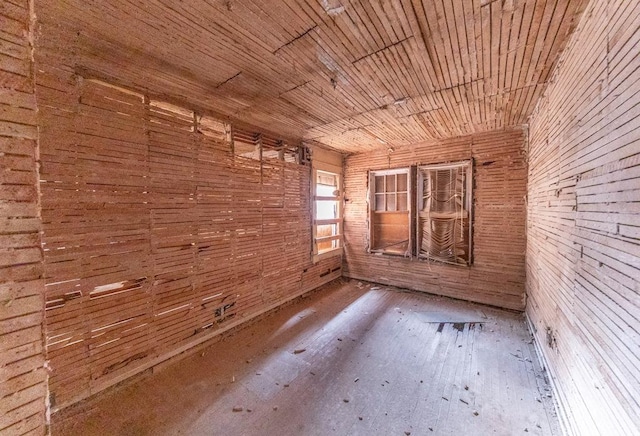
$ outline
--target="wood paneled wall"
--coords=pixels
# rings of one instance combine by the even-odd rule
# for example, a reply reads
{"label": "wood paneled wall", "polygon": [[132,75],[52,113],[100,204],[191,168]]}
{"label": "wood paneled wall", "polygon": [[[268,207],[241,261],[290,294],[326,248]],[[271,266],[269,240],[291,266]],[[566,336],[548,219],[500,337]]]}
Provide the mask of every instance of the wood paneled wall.
{"label": "wood paneled wall", "polygon": [[312,264],[309,193],[310,167],[278,158],[243,157],[233,151],[229,126],[185,108],[160,102],[148,96],[78,76],[65,59],[66,53],[45,37],[36,52],[41,158],[41,195],[46,294],[46,343],[50,374],[50,397],[54,411],[107,387],[341,275],[341,256]]}
{"label": "wood paneled wall", "polygon": [[40,224],[38,208],[38,189],[36,102],[34,91],[32,54],[32,25],[29,1],[2,2],[0,9],[0,277],[0,435],[45,434],[46,371],[44,367],[44,353],[42,341],[42,321],[44,311],[42,269],[42,254],[40,246]]}
{"label": "wood paneled wall", "polygon": [[528,200],[527,291],[528,296],[527,313],[552,376],[558,394],[563,423],[569,434],[640,435],[640,122],[640,3],[621,0],[600,0],[591,2],[531,120]]}
{"label": "wood paneled wall", "polygon": [[[345,162],[345,251],[344,272],[346,276],[392,285],[519,310],[524,308],[525,202],[527,172],[524,152],[525,136],[522,129],[510,129],[401,148],[391,152],[383,151],[349,156]],[[368,233],[367,182],[369,170],[405,167],[412,165],[459,161],[467,159],[474,159],[474,199],[473,265],[469,267],[455,266],[395,256],[367,254]]]}

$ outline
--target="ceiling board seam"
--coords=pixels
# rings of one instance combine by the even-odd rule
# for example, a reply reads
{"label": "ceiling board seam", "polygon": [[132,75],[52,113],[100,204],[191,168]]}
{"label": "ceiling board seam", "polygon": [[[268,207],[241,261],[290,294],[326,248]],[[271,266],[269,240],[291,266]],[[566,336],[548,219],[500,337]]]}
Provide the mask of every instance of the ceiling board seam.
{"label": "ceiling board seam", "polygon": [[242,74],[242,71],[239,72],[215,86],[215,89],[218,89],[224,85],[228,83]]}
{"label": "ceiling board seam", "polygon": [[279,51],[284,48],[294,43],[319,27],[318,26],[317,24],[315,25],[304,32],[290,41],[287,42],[272,52],[274,55]]}

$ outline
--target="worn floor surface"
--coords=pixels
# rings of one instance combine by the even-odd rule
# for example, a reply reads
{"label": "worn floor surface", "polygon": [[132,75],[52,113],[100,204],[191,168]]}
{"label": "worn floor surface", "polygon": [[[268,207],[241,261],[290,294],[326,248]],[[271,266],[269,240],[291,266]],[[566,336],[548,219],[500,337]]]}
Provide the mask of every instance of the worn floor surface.
{"label": "worn floor surface", "polygon": [[355,281],[339,281],[200,352],[126,386],[111,390],[79,406],[53,415],[52,435],[420,435],[551,435],[559,433],[549,388],[541,372],[522,315],[474,304]]}

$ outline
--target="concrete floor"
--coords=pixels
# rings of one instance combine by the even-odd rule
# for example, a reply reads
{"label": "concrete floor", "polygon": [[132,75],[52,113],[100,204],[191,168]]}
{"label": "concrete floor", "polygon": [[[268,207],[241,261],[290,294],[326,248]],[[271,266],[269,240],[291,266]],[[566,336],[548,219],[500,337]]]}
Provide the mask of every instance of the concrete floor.
{"label": "concrete floor", "polygon": [[541,370],[522,315],[474,304],[355,281],[338,281],[187,358],[165,366],[162,370],[114,389],[52,416],[52,435],[454,435],[559,435],[549,387]]}

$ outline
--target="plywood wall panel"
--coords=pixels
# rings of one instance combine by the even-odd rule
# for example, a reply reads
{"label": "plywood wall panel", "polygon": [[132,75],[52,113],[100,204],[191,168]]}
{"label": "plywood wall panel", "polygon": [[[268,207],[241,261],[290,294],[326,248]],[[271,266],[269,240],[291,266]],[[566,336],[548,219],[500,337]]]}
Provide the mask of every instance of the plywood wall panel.
{"label": "plywood wall panel", "polygon": [[640,7],[634,2],[609,0],[591,2],[574,36],[562,57],[545,94],[538,104],[530,124],[529,186],[528,190],[527,311],[558,393],[563,424],[569,434],[637,434],[640,420],[638,398],[640,309],[638,296],[640,267],[638,190],[640,186],[640,129],[637,120],[640,97],[640,59],[637,48],[640,25]]}
{"label": "plywood wall panel", "polygon": [[37,108],[34,85],[32,54],[33,23],[29,1],[4,2],[0,8],[0,130],[0,222],[0,433],[13,435],[32,434],[44,434],[46,430],[45,405],[47,390],[42,327],[44,308],[44,291],[38,195],[38,158]]}
{"label": "plywood wall panel", "polygon": [[[444,141],[400,148],[393,151],[351,155],[345,161],[345,275],[352,277],[393,285],[520,310],[524,309],[525,200],[526,186],[525,137],[522,129],[512,129],[483,134],[456,138]],[[459,161],[472,158],[474,162],[474,202],[473,265],[467,268],[393,256],[367,254],[368,235],[367,188],[369,170],[405,167],[412,165]]]}

